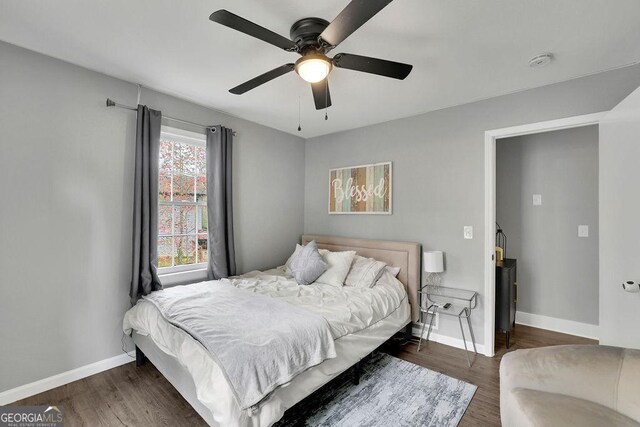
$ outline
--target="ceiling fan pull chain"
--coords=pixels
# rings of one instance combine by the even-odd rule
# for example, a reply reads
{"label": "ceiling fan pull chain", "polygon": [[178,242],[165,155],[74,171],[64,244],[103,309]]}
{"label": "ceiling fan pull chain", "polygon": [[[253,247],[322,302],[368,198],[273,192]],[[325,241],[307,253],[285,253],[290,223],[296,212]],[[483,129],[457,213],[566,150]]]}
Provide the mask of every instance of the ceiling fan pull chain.
{"label": "ceiling fan pull chain", "polygon": [[297,130],[300,132],[302,130],[301,125],[301,109],[300,104],[301,106],[300,97],[299,95],[298,104],[298,126]]}
{"label": "ceiling fan pull chain", "polygon": [[325,121],[328,120],[328,77],[329,76],[325,77],[325,118],[324,116]]}

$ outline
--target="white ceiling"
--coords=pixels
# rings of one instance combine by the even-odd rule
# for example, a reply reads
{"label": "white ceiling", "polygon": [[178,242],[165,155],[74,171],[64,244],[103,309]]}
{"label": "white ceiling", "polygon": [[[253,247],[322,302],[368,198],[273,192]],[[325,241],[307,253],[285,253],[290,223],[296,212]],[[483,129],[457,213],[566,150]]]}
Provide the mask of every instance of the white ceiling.
{"label": "white ceiling", "polygon": [[[336,68],[330,76],[332,102],[328,121],[324,121],[324,111],[315,111],[310,88],[294,73],[288,74],[240,96],[229,94],[228,89],[284,63],[293,62],[298,56],[209,21],[208,16],[215,10],[224,8],[288,37],[290,25],[299,18],[316,16],[331,20],[346,6],[348,0],[297,1],[293,0],[219,0],[120,0],[98,1],[76,0],[1,0],[0,5],[0,39],[30,49],[294,134],[310,137],[381,122],[547,84],[626,65],[640,60],[640,0],[395,0],[333,51],[372,56],[414,64],[413,71],[404,82]],[[552,51],[556,59],[546,68],[532,69],[526,64],[533,55]],[[297,133],[298,97],[301,97],[303,132]]]}

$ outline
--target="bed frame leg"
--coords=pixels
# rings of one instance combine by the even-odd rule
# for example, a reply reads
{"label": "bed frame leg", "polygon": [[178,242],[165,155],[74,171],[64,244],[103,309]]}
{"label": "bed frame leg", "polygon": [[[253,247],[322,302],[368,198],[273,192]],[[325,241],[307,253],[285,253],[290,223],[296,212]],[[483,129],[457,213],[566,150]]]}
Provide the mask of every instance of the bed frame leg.
{"label": "bed frame leg", "polygon": [[361,366],[362,362],[360,361],[354,365],[354,378],[353,380],[355,385],[358,385],[360,381],[361,371]]}
{"label": "bed frame leg", "polygon": [[413,323],[411,322],[405,327],[404,336],[405,340],[408,341],[412,340],[413,336],[412,331]]}
{"label": "bed frame leg", "polygon": [[136,360],[136,366],[141,366],[145,363],[147,359],[143,352],[137,347],[139,346],[135,346]]}

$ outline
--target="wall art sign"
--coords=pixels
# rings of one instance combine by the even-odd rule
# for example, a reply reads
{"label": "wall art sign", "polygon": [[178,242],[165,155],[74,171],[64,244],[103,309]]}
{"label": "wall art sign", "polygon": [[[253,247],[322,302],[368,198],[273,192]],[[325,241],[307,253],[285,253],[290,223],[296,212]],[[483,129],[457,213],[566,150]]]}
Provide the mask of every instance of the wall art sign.
{"label": "wall art sign", "polygon": [[328,208],[329,214],[392,214],[392,162],[380,163],[340,168],[330,170],[329,187],[329,204]]}

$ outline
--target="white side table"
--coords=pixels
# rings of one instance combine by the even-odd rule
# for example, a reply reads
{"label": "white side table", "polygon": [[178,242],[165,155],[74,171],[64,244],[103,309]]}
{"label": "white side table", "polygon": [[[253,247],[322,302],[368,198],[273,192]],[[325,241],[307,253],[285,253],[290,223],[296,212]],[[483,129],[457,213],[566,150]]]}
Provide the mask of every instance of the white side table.
{"label": "white side table", "polygon": [[[439,314],[457,317],[459,322],[463,342],[465,347],[468,366],[471,367],[471,363],[464,333],[462,319],[466,319],[473,347],[474,354],[477,354],[475,340],[470,319],[471,311],[477,307],[477,292],[468,290],[439,286],[427,285],[420,288],[421,299],[420,312],[421,322],[424,319],[417,350],[419,353],[422,339],[426,325],[426,316],[431,315],[426,340],[427,343],[433,326],[433,321],[436,314]],[[447,303],[451,304],[446,309],[442,306]]]}

